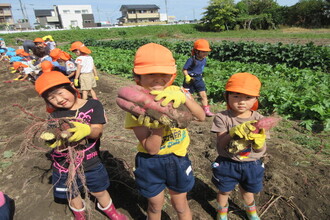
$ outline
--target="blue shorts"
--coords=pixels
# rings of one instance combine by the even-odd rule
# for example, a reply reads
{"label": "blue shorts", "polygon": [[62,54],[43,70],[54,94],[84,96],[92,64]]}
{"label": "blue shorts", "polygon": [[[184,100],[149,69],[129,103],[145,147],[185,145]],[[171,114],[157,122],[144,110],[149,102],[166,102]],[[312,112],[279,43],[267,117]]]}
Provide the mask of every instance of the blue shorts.
{"label": "blue shorts", "polygon": [[218,157],[212,165],[213,176],[212,177],[212,181],[217,188],[222,192],[229,192],[233,190],[238,183],[245,191],[253,193],[257,193],[261,191],[263,187],[264,165],[260,160],[253,161],[247,162],[241,162],[232,160],[228,158]]}
{"label": "blue shorts", "polygon": [[[86,184],[90,192],[100,192],[106,190],[110,185],[109,177],[107,172],[103,164],[100,164],[91,170],[85,172]],[[65,183],[66,183],[67,177],[68,177],[68,173],[61,173],[53,171],[52,175],[53,193],[55,198],[65,199],[74,198],[79,195],[76,194],[72,195],[66,194],[68,193],[68,189]],[[81,189],[82,191],[83,187],[81,181],[78,177],[77,179],[77,183],[80,191]],[[72,192],[74,191],[73,189]]]}
{"label": "blue shorts", "polygon": [[183,87],[186,89],[189,89],[189,92],[192,94],[196,92],[206,91],[206,87],[205,83],[203,79],[203,77],[195,77],[193,81],[190,83],[189,84],[184,81],[183,83]]}
{"label": "blue shorts", "polygon": [[10,197],[5,194],[3,194],[5,201],[5,203],[0,208],[0,219],[3,220],[12,220],[14,216],[15,208],[15,204],[14,200],[10,198]]}
{"label": "blue shorts", "polygon": [[177,156],[173,154],[159,155],[151,155],[143,153],[138,153],[135,158],[136,170],[134,171],[137,187],[139,191],[144,197],[149,198],[153,197],[157,195],[165,189],[166,187],[176,192],[180,193],[184,193],[189,191],[193,188],[195,181],[190,161],[187,155],[183,157]]}

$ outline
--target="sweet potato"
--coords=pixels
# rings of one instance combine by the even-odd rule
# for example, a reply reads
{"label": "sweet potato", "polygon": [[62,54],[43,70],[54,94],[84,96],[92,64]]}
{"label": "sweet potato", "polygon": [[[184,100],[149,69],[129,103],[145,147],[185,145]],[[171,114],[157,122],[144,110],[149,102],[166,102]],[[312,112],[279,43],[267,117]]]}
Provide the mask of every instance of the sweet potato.
{"label": "sweet potato", "polygon": [[49,121],[49,128],[40,135],[40,138],[46,142],[46,143],[51,144],[56,143],[54,142],[61,139],[65,142],[67,142],[67,140],[71,135],[71,133],[66,130],[72,127],[72,125],[68,120],[64,119],[53,119]]}
{"label": "sweet potato", "polygon": [[[280,118],[272,117],[265,117],[261,119],[254,123],[251,124],[255,127],[256,127],[256,130],[250,132],[255,133],[259,133],[261,129],[265,129],[267,131],[276,126],[277,124],[280,120]],[[235,136],[231,142],[230,142],[228,150],[231,153],[235,154],[245,149],[250,146],[254,142],[250,140],[241,139],[237,136]]]}
{"label": "sweet potato", "polygon": [[193,117],[189,109],[185,105],[181,105],[177,108],[173,108],[172,103],[170,103],[166,106],[161,106],[161,101],[163,100],[157,101],[154,100],[155,96],[151,95],[149,90],[137,85],[132,85],[134,86],[129,86],[120,88],[118,92],[118,96],[116,100],[117,105],[124,110],[136,116],[142,115],[144,116],[148,116],[153,119],[158,121],[163,124],[168,126],[182,128],[186,128],[191,121]]}

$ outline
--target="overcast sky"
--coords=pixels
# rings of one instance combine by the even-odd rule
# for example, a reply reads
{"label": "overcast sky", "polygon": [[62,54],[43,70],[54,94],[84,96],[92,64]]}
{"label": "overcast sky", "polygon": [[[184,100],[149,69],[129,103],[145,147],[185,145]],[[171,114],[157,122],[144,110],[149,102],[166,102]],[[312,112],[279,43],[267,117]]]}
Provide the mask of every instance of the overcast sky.
{"label": "overcast sky", "polygon": [[[187,20],[200,19],[203,15],[201,14],[205,11],[204,9],[208,4],[209,0],[43,0],[45,1],[37,0],[0,0],[0,3],[10,3],[12,6],[12,11],[15,21],[23,18],[23,14],[20,6],[20,2],[22,3],[22,7],[24,12],[26,12],[31,24],[33,24],[35,21],[34,9],[52,9],[54,5],[92,5],[93,14],[96,22],[103,21],[109,21],[112,23],[117,23],[117,19],[121,16],[120,10],[121,5],[126,4],[155,4],[160,7],[160,13],[166,13],[166,2],[167,4],[167,11],[169,16],[175,16],[177,20],[182,20],[189,19]],[[278,4],[284,6],[290,6],[295,4],[300,0],[277,0]],[[239,3],[239,0],[234,1]]]}

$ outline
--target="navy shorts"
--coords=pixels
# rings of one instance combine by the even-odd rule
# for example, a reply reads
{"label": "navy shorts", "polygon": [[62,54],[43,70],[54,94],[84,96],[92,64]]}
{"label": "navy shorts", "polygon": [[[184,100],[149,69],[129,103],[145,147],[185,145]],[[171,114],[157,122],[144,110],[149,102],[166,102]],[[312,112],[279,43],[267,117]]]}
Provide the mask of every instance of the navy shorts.
{"label": "navy shorts", "polygon": [[135,158],[136,170],[134,171],[137,187],[139,191],[144,197],[149,198],[153,197],[157,195],[165,189],[166,187],[176,192],[180,193],[184,193],[189,191],[193,188],[195,181],[190,161],[187,155],[183,157],[177,156],[173,154],[159,155],[151,155],[143,153],[138,153]]}
{"label": "navy shorts", "polygon": [[213,176],[212,177],[212,181],[218,189],[222,192],[229,192],[233,190],[238,183],[245,191],[253,193],[257,193],[261,191],[263,187],[264,165],[260,160],[253,161],[247,162],[241,162],[232,160],[228,158],[218,157],[212,165]]}
{"label": "navy shorts", "polygon": [[15,208],[15,204],[14,200],[10,198],[10,197],[5,194],[3,194],[5,201],[5,202],[0,208],[0,219],[3,220],[12,220],[14,216]]}
{"label": "navy shorts", "polygon": [[[103,164],[99,164],[98,166],[90,170],[85,172],[86,184],[90,192],[100,192],[105,190],[110,186],[110,182],[108,174]],[[52,176],[53,189],[53,193],[55,198],[65,199],[74,198],[79,195],[70,195],[66,193],[68,193],[68,189],[65,183],[66,183],[67,177],[68,177],[68,173],[60,173],[53,171]],[[80,191],[83,187],[81,182],[79,178],[77,178],[77,183]],[[74,191],[73,189],[72,192]]]}
{"label": "navy shorts", "polygon": [[183,87],[186,89],[189,89],[189,92],[192,94],[196,92],[206,91],[206,87],[203,77],[194,77],[194,80],[190,83],[189,84],[184,81],[183,83]]}

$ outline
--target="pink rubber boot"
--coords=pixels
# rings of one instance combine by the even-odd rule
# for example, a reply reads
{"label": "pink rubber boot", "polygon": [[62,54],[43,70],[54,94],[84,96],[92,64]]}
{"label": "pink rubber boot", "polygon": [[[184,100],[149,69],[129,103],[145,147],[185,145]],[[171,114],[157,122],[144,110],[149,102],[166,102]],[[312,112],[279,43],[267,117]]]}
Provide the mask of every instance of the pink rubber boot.
{"label": "pink rubber boot", "polygon": [[108,206],[104,208],[103,209],[99,203],[97,203],[98,208],[102,211],[112,220],[129,220],[129,218],[125,215],[119,212],[118,213],[115,207],[112,202],[112,200],[110,200],[110,202]]}
{"label": "pink rubber boot", "polygon": [[85,207],[85,203],[83,202],[84,207],[81,209],[76,209],[72,207],[69,204],[69,206],[73,213],[75,217],[75,220],[86,220]]}
{"label": "pink rubber boot", "polygon": [[0,191],[0,207],[1,207],[5,204],[6,200],[4,196],[3,192]]}
{"label": "pink rubber boot", "polygon": [[208,104],[207,106],[203,106],[203,108],[207,117],[210,117],[214,116],[214,112],[213,114],[210,110],[210,106]]}

